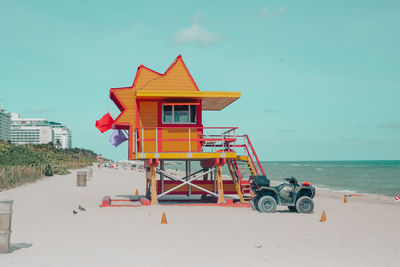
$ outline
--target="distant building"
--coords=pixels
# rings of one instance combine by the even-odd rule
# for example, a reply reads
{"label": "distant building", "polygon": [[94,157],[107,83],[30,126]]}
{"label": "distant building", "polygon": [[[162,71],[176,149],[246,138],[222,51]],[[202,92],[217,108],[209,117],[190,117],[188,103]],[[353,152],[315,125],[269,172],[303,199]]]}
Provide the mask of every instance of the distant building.
{"label": "distant building", "polygon": [[6,142],[10,140],[11,124],[11,114],[5,111],[4,109],[0,109],[0,139]]}
{"label": "distant building", "polygon": [[20,118],[19,114],[13,113],[11,115],[11,143],[20,145],[32,143],[33,144],[46,144],[51,142],[55,144],[58,139],[62,148],[71,148],[71,134],[68,128],[60,123],[50,122],[45,119],[41,118]]}
{"label": "distant building", "polygon": [[48,121],[42,118],[34,118],[24,119],[20,118],[19,114],[13,113],[11,117],[11,143],[16,144],[30,144],[28,143],[37,144],[46,144],[53,141],[53,136],[52,129]]}
{"label": "distant building", "polygon": [[54,144],[57,146],[59,142],[61,148],[65,149],[66,148],[71,148],[72,146],[72,136],[70,130],[65,126],[60,123],[52,122],[50,122],[53,132],[53,136]]}

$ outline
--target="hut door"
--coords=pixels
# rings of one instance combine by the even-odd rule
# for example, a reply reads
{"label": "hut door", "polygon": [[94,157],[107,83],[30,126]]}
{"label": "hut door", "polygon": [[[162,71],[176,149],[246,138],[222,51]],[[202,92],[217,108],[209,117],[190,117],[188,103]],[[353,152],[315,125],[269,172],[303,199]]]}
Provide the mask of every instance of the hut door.
{"label": "hut door", "polygon": [[158,125],[158,105],[157,101],[140,101],[139,104],[139,127],[138,132],[139,152],[156,152],[156,129]]}

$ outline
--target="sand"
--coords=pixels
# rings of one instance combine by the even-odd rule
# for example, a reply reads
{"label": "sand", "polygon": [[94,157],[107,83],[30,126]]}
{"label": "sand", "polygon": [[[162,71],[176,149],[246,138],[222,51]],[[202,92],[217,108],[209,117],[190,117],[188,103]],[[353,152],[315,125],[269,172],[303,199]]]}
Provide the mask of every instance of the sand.
{"label": "sand", "polygon": [[[316,211],[312,214],[289,213],[283,206],[274,214],[261,214],[248,208],[153,206],[99,208],[103,195],[132,195],[137,188],[143,195],[145,181],[143,172],[94,168],[95,177],[90,180],[87,187],[76,187],[76,170],[65,176],[55,176],[0,193],[0,199],[14,199],[14,209],[11,241],[14,249],[12,253],[0,255],[0,266],[208,266],[394,266],[400,261],[400,204],[388,198],[376,196],[351,197],[345,205],[342,192],[318,190],[315,199]],[[168,225],[160,225],[161,216],[164,211],[167,215]],[[322,224],[319,220],[324,209],[328,220]],[[77,210],[78,205],[85,207],[87,212]],[[73,208],[80,212],[75,216],[72,212]]]}

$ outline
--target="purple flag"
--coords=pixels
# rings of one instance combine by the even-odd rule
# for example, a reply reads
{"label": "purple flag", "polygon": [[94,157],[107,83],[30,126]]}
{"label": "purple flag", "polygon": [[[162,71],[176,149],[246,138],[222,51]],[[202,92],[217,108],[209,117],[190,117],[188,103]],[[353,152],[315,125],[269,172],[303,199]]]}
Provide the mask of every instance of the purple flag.
{"label": "purple flag", "polygon": [[115,147],[119,146],[122,143],[128,139],[121,130],[114,130],[110,137],[110,143]]}

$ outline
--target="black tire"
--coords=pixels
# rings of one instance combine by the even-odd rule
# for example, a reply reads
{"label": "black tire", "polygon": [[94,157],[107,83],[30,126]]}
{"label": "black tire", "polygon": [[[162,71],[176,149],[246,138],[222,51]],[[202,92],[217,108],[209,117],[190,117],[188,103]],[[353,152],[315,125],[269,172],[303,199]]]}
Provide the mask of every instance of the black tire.
{"label": "black tire", "polygon": [[271,196],[267,195],[260,198],[258,202],[258,210],[263,213],[271,213],[275,212],[275,211],[277,204],[275,199]]}
{"label": "black tire", "polygon": [[289,211],[292,212],[297,212],[297,210],[295,206],[288,206]]}
{"label": "black tire", "polygon": [[253,210],[258,211],[258,200],[259,198],[257,197],[255,197],[251,199],[250,202],[251,206]]}
{"label": "black tire", "polygon": [[254,199],[251,199],[250,202],[252,210],[257,210],[255,204],[254,203]]}
{"label": "black tire", "polygon": [[296,203],[296,208],[298,212],[303,213],[313,213],[314,205],[313,201],[310,197],[306,196],[303,196],[299,198]]}

